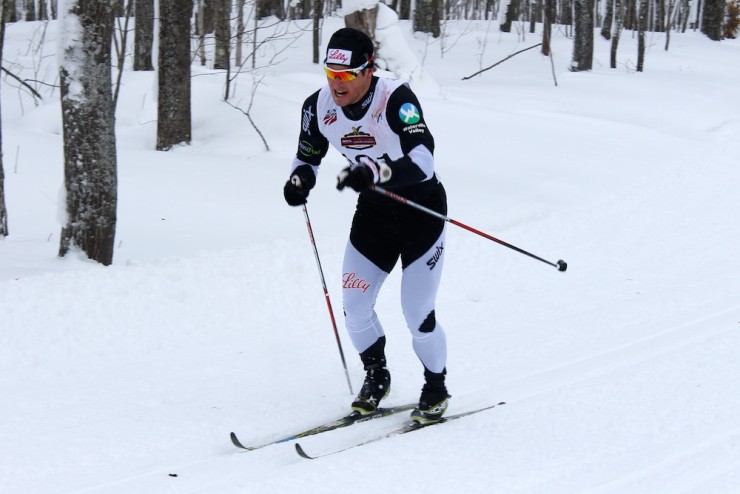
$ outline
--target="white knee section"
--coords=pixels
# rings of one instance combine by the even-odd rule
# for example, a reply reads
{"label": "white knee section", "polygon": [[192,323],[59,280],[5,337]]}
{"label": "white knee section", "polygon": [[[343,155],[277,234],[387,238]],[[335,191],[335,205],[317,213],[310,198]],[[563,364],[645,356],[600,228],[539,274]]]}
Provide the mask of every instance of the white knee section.
{"label": "white knee section", "polygon": [[404,316],[413,339],[413,347],[417,355],[427,369],[436,373],[442,372],[446,366],[447,354],[446,336],[444,330],[433,315],[435,309],[436,297],[441,278],[444,256],[444,249],[445,231],[444,229],[436,243],[422,256],[404,269],[402,279],[402,287],[401,300]]}

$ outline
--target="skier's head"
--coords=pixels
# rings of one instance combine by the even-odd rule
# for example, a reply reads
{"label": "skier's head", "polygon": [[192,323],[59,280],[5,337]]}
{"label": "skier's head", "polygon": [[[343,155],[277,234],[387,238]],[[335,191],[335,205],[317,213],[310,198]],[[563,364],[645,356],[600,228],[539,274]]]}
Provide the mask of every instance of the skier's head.
{"label": "skier's head", "polygon": [[324,62],[327,65],[340,65],[344,68],[357,68],[364,65],[364,69],[372,67],[374,56],[374,46],[370,37],[361,31],[353,28],[342,28],[335,32],[330,39],[327,48],[326,58]]}
{"label": "skier's head", "polygon": [[374,53],[372,40],[365,34],[358,30],[350,28],[343,28],[333,34],[328,45],[324,68],[327,76],[327,81],[334,101],[338,106],[345,107],[358,102],[367,94],[371,85],[374,71],[373,64]]}

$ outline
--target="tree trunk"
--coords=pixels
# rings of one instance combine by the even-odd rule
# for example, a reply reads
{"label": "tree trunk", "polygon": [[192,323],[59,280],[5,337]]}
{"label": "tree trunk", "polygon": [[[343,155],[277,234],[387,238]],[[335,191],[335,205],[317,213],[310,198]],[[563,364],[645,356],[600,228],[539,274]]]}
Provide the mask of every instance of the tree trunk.
{"label": "tree trunk", "polygon": [[230,70],[230,40],[231,38],[230,25],[231,4],[230,0],[209,0],[213,3],[214,9],[215,46],[214,61],[214,69],[226,70]]}
{"label": "tree trunk", "polygon": [[[2,147],[2,120],[0,117],[0,237],[5,237],[9,235],[4,189],[4,171]],[[5,27],[4,16],[4,5],[0,2],[0,60],[2,60]],[[1,85],[1,78],[0,80],[0,87]]]}
{"label": "tree trunk", "polygon": [[614,0],[614,28],[611,41],[610,58],[610,68],[616,68],[617,64],[617,51],[623,27],[624,17],[624,4],[626,0]]}
{"label": "tree trunk", "polygon": [[676,0],[670,0],[667,7],[667,11],[664,28],[666,35],[665,50],[668,51],[670,42],[670,37],[672,28],[673,18],[676,7]]}
{"label": "tree trunk", "polygon": [[197,5],[195,19],[195,30],[198,37],[198,47],[197,51],[201,66],[205,66],[207,61],[206,52],[206,47],[205,38],[207,30],[206,22],[206,18],[211,16],[206,13],[211,10],[206,8],[205,0],[197,0]]}
{"label": "tree trunk", "polygon": [[278,19],[283,20],[286,18],[286,13],[282,1],[278,0],[256,0],[256,13],[257,19],[260,19],[275,15]]}
{"label": "tree trunk", "polygon": [[399,0],[398,13],[400,20],[409,20],[411,17],[411,0]]}
{"label": "tree trunk", "polygon": [[323,17],[323,9],[324,5],[323,0],[313,0],[314,7],[313,14],[313,37],[312,41],[313,47],[313,63],[318,64],[321,58],[320,51],[320,34],[321,20]]}
{"label": "tree trunk", "polygon": [[648,6],[648,0],[641,0],[638,10],[638,55],[636,71],[642,72],[644,67],[645,43],[645,32],[647,28]]}
{"label": "tree trunk", "polygon": [[440,15],[440,0],[416,0],[413,24],[413,31],[418,32],[431,33],[435,39],[441,35]]}
{"label": "tree trunk", "polygon": [[179,143],[191,143],[191,108],[190,55],[190,19],[192,8],[192,0],[160,0],[160,16],[158,84],[158,101],[157,150],[168,150]]}
{"label": "tree trunk", "polygon": [[37,19],[40,20],[45,21],[43,20],[48,20],[48,16],[47,1],[45,0],[39,0],[38,3],[38,10]]}
{"label": "tree trunk", "polygon": [[17,10],[15,0],[0,0],[3,4],[3,17],[6,22],[12,23],[17,22],[18,18],[17,14]]}
{"label": "tree trunk", "polygon": [[592,66],[594,41],[593,37],[594,25],[594,17],[593,0],[575,0],[575,32],[573,58],[571,65],[571,71],[584,71],[591,70]]}
{"label": "tree trunk", "polygon": [[135,0],[135,41],[133,71],[150,71],[154,70],[152,56],[153,52],[154,24],[154,0]]}
{"label": "tree trunk", "polygon": [[519,15],[519,7],[520,3],[519,0],[509,0],[505,15],[505,21],[500,26],[500,30],[503,32],[511,32],[512,24],[518,19]]}
{"label": "tree trunk", "polygon": [[544,9],[543,32],[543,39],[541,53],[546,56],[549,56],[551,52],[552,25],[555,19],[556,9],[556,0],[545,0]]}
{"label": "tree trunk", "polygon": [[59,13],[62,18],[60,76],[66,200],[66,220],[61,233],[59,256],[63,256],[71,250],[79,248],[91,259],[106,265],[112,264],[115,236],[117,196],[117,177],[115,125],[111,80],[111,43],[113,28],[112,2],[96,0],[67,0],[64,11]]}
{"label": "tree trunk", "polygon": [[601,36],[608,41],[611,37],[611,32],[614,14],[614,0],[607,0],[606,3],[604,18],[601,30]]}
{"label": "tree trunk", "polygon": [[239,68],[242,64],[242,52],[243,48],[242,46],[244,38],[245,29],[244,16],[244,12],[245,0],[237,0],[236,13],[236,30],[235,53],[235,63]]}
{"label": "tree trunk", "polygon": [[34,2],[34,0],[24,0],[25,6],[25,19],[27,22],[36,21],[36,12]]}
{"label": "tree trunk", "polygon": [[345,26],[357,29],[365,33],[374,41],[375,37],[374,33],[375,31],[378,8],[376,4],[373,8],[366,10],[361,10],[353,12],[345,16]]}
{"label": "tree trunk", "polygon": [[723,30],[724,16],[725,0],[706,0],[702,14],[702,20],[701,31],[712,40],[719,41],[723,39]]}

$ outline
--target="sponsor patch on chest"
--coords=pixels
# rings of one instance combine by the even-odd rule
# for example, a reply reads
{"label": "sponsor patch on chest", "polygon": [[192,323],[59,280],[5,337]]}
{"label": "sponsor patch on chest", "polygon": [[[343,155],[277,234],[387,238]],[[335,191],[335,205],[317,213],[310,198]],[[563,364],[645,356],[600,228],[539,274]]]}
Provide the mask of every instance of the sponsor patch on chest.
{"label": "sponsor patch on chest", "polygon": [[344,135],[341,139],[341,146],[349,149],[358,150],[362,150],[370,148],[377,144],[375,136],[372,135],[366,132],[361,132],[361,126],[357,127],[352,127],[352,132]]}

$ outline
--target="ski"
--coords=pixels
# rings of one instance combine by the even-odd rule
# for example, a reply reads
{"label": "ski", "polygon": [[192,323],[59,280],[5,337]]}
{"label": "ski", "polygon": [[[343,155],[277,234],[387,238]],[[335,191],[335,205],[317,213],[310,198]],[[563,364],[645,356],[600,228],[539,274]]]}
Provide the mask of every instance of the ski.
{"label": "ski", "polygon": [[422,424],[415,422],[409,422],[398,428],[393,430],[341,449],[328,452],[323,454],[309,455],[298,442],[295,443],[295,449],[299,456],[306,459],[315,459],[339,453],[375,442],[440,424],[456,420],[466,416],[478,413],[506,404],[505,401],[495,404],[476,409],[447,416],[438,421],[426,424]]}
{"label": "ski", "polygon": [[370,420],[384,417],[413,409],[416,404],[407,404],[398,406],[386,408],[378,408],[374,413],[367,415],[362,415],[356,412],[340,418],[303,431],[261,444],[255,445],[246,445],[242,443],[234,432],[230,433],[231,442],[238,448],[248,451],[251,451],[272,445],[287,442],[301,438],[334,430]]}

